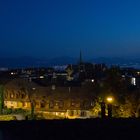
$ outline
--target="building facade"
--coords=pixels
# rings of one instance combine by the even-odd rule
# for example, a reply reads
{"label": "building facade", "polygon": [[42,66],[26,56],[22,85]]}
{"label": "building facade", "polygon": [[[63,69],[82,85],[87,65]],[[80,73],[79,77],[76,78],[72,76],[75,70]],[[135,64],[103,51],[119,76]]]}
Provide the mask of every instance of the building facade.
{"label": "building facade", "polygon": [[23,79],[16,79],[9,82],[5,85],[4,96],[4,104],[6,108],[17,109],[31,110],[32,105],[32,103],[36,114],[37,113],[41,113],[45,116],[49,116],[50,115],[59,117],[72,119],[79,118],[89,118],[90,116],[90,111],[94,106],[94,97],[88,95],[88,91],[87,91],[81,87],[56,87],[55,89],[50,86],[48,87],[41,87],[36,84],[33,82]]}

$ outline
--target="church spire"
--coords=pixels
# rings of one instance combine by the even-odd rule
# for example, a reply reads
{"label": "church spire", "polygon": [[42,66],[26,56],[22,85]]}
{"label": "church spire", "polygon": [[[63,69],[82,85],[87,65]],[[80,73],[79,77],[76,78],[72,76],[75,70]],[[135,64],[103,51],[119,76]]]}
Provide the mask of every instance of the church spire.
{"label": "church spire", "polygon": [[85,66],[83,62],[82,53],[81,49],[80,51],[80,55],[79,62],[79,72],[84,72],[85,70]]}

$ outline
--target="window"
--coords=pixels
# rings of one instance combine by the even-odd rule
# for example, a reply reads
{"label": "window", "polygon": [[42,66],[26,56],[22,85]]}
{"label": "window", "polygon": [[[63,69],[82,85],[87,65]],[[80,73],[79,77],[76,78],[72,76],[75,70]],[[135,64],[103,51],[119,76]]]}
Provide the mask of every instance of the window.
{"label": "window", "polygon": [[73,101],[71,101],[71,107],[74,107],[75,106],[75,102]]}
{"label": "window", "polygon": [[71,107],[74,107],[79,108],[80,106],[80,102],[76,101],[71,101]]}
{"label": "window", "polygon": [[69,116],[74,116],[74,111],[72,110],[70,111],[69,112]]}
{"label": "window", "polygon": [[17,92],[16,94],[16,98],[18,99],[19,98],[19,94]]}
{"label": "window", "polygon": [[64,103],[65,102],[61,101],[59,103],[59,107],[61,110],[64,106]]}
{"label": "window", "polygon": [[37,102],[34,104],[38,107],[40,105],[39,102]]}
{"label": "window", "polygon": [[25,98],[25,94],[22,93],[21,96],[22,100],[23,99]]}
{"label": "window", "polygon": [[14,98],[14,94],[12,92],[10,95],[11,98]]}
{"label": "window", "polygon": [[26,108],[27,103],[26,105],[26,102],[22,102],[24,108],[25,106]]}
{"label": "window", "polygon": [[41,104],[41,108],[45,108],[45,101],[43,101],[45,100],[41,101],[40,106]]}
{"label": "window", "polygon": [[83,107],[86,108],[91,106],[91,102],[89,101],[84,101],[83,103]]}
{"label": "window", "polygon": [[86,112],[85,111],[81,111],[81,116],[84,117],[86,116]]}
{"label": "window", "polygon": [[58,106],[59,104],[59,102],[55,102],[55,106]]}
{"label": "window", "polygon": [[49,102],[49,107],[50,109],[54,108],[54,102],[52,101]]}

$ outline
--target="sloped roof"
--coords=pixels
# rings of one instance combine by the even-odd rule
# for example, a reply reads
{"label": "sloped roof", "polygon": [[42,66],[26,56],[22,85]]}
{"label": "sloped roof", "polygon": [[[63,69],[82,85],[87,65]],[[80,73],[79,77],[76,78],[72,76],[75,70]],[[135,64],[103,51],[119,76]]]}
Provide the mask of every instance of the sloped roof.
{"label": "sloped roof", "polygon": [[27,79],[24,79],[19,78],[15,79],[9,80],[9,82],[8,82],[3,86],[7,89],[17,89],[26,88],[26,89],[30,88],[39,87],[39,85],[33,82],[31,82]]}
{"label": "sloped roof", "polygon": [[31,94],[35,97],[38,98],[43,97],[51,100],[60,99],[58,100],[69,99],[94,99],[94,93],[91,89],[83,87],[70,87],[72,88],[66,87],[56,87],[54,91],[51,86],[47,87],[44,87],[40,86],[37,84],[26,79],[14,79],[10,81],[4,86],[6,90],[20,90],[24,88],[24,89],[29,91],[27,92]]}
{"label": "sloped roof", "polygon": [[70,89],[67,87],[56,87],[56,89],[55,90],[51,90],[51,93],[49,97],[48,95],[48,98],[53,99],[65,99],[63,98],[72,99],[78,99],[76,98],[80,99],[89,98],[90,99],[91,97],[92,99],[91,94],[87,93],[89,92],[85,90],[81,87],[71,87]]}

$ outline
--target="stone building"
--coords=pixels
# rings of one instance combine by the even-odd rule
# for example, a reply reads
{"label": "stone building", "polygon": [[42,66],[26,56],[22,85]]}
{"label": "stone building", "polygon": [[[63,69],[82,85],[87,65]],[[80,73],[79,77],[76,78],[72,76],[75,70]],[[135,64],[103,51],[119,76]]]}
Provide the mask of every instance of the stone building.
{"label": "stone building", "polygon": [[73,119],[74,118],[89,118],[90,116],[90,111],[94,106],[94,95],[91,89],[82,87],[56,87],[54,88],[50,86],[48,87],[43,87],[31,81],[23,79],[16,79],[9,81],[4,87],[4,103],[5,107],[10,108],[16,109],[21,108],[27,110],[31,110],[31,103],[33,103],[36,114],[38,112],[42,112],[42,113],[47,115],[49,114],[61,117]]}

